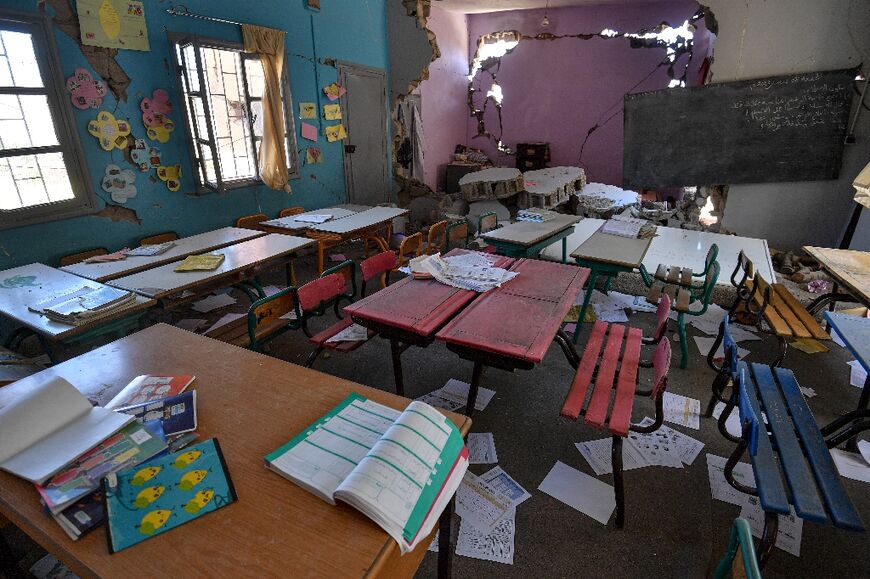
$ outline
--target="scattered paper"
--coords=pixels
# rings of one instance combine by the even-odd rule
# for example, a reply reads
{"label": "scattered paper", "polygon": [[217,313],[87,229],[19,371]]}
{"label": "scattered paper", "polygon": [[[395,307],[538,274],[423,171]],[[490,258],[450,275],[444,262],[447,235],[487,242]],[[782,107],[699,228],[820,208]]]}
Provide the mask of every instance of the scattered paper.
{"label": "scattered paper", "polygon": [[262,288],[265,295],[267,297],[274,295],[287,288],[283,287],[274,285],[267,285]]}
{"label": "scattered paper", "polygon": [[417,398],[416,400],[423,402],[431,406],[441,408],[450,412],[454,412],[465,406],[465,402],[460,402],[453,400],[448,400],[439,396],[440,388]]}
{"label": "scattered paper", "polygon": [[482,293],[500,286],[514,278],[518,274],[493,265],[489,258],[479,253],[467,254],[458,256],[442,257],[440,253],[414,258],[409,264],[415,276],[425,276],[433,278],[439,282],[450,286]]}
{"label": "scattered paper", "polygon": [[455,553],[461,556],[507,564],[513,564],[514,552],[515,522],[515,513],[506,516],[488,533],[482,531],[465,521],[465,519],[461,520]]}
{"label": "scattered paper", "polygon": [[[675,448],[680,460],[687,465],[691,465],[704,447],[704,443],[662,424],[656,432],[661,434],[664,439]],[[644,427],[648,426],[654,423],[653,418],[645,417],[638,425]]]}
{"label": "scattered paper", "polygon": [[567,323],[563,328],[563,330],[567,333],[572,336],[576,329],[576,323]]}
{"label": "scattered paper", "polygon": [[305,223],[310,223],[319,224],[324,223],[332,219],[335,216],[332,214],[313,214],[310,213],[306,214],[301,214],[293,217],[294,220]]}
{"label": "scattered paper", "polygon": [[[702,356],[706,357],[715,342],[715,338],[704,337],[698,336],[694,336],[693,338]],[[724,346],[721,342],[714,356],[714,362],[721,363],[724,359]],[[750,354],[750,352],[739,346],[737,348],[738,359],[741,359]]]}
{"label": "scattered paper", "polygon": [[844,342],[834,328],[831,328],[830,335],[832,339],[835,343],[841,347],[845,348],[846,347]]}
{"label": "scattered paper", "polygon": [[205,313],[237,303],[237,300],[231,296],[226,294],[219,294],[217,295],[212,295],[193,303],[192,308],[194,310],[201,313]]}
{"label": "scattered paper", "polygon": [[[467,401],[470,387],[470,384],[456,379],[450,379],[440,390],[438,395],[443,398],[459,402],[464,406]],[[474,411],[483,411],[493,398],[496,391],[479,386]]]}
{"label": "scattered paper", "polygon": [[606,525],[616,506],[614,488],[561,462],[557,461],[554,466],[539,486],[538,489],[599,522]]}
{"label": "scattered paper", "polygon": [[861,455],[843,451],[835,448],[830,450],[834,462],[841,476],[866,483],[870,483],[870,465],[863,459]]}
{"label": "scattered paper", "polygon": [[796,349],[808,354],[812,354],[828,352],[830,350],[817,340],[809,338],[798,338],[788,344]]}
{"label": "scattered paper", "polygon": [[467,443],[469,451],[469,464],[496,464],[498,461],[493,434],[491,433],[469,433],[467,439]]}
{"label": "scattered paper", "polygon": [[664,420],[668,422],[697,430],[700,430],[700,401],[695,399],[665,391],[663,400],[664,412]]}
{"label": "scattered paper", "polygon": [[514,508],[532,496],[500,467],[496,466],[479,477],[492,488],[500,492],[511,499],[511,507]]}
{"label": "scattered paper", "polygon": [[299,113],[300,119],[315,119],[317,110],[316,103],[312,102],[299,102]]}
{"label": "scattered paper", "polygon": [[630,432],[626,440],[627,444],[633,447],[637,453],[641,455],[646,463],[651,466],[663,466],[673,468],[683,468],[683,463],[678,452],[676,445],[672,443],[668,436],[660,429],[654,432],[646,434],[634,432]]}
{"label": "scattered paper", "polygon": [[206,319],[183,319],[174,324],[174,326],[187,331],[194,332],[207,323]]}
{"label": "scattered paper", "polygon": [[[742,507],[747,497],[751,496],[736,489],[729,484],[724,475],[724,471],[727,460],[726,458],[707,453],[706,457],[712,497],[721,501]],[[733,472],[734,479],[745,486],[754,487],[755,482],[751,464],[740,462],[735,465]]]}
{"label": "scattered paper", "polygon": [[317,142],[318,138],[318,130],[316,126],[310,123],[302,122],[301,125],[301,135],[304,139]]}
{"label": "scattered paper", "polygon": [[[775,543],[776,547],[799,558],[800,552],[803,520],[795,515],[794,508],[790,507],[791,512],[788,516],[779,515],[777,535]],[[742,507],[739,516],[749,522],[753,535],[759,539],[762,535],[765,519],[765,514],[759,503],[758,497],[748,495]]]}
{"label": "scattered paper", "polygon": [[[579,443],[575,443],[575,446],[591,467],[597,476],[612,473],[612,437]],[[624,443],[622,447],[623,461],[623,471],[631,470],[648,466],[649,464],[633,445]]]}
{"label": "scattered paper", "polygon": [[860,388],[863,388],[867,379],[867,372],[857,360],[853,360],[848,363],[851,368],[850,375],[850,385]]}
{"label": "scattered paper", "polygon": [[811,398],[816,396],[817,394],[814,389],[806,387],[799,386],[800,390],[805,397],[807,398]]}
{"label": "scattered paper", "polygon": [[343,124],[339,124],[337,125],[332,125],[324,127],[324,134],[326,137],[328,142],[335,142],[341,140],[347,139],[347,133],[345,128]]}
{"label": "scattered paper", "polygon": [[598,320],[611,323],[627,323],[629,320],[627,315],[623,309],[609,309],[606,305],[595,303],[592,306]]}
{"label": "scattered paper", "polygon": [[296,310],[292,310],[279,317],[279,319],[288,320],[292,321],[297,320],[297,315],[295,311]]}
{"label": "scattered paper", "polygon": [[502,519],[513,511],[511,499],[486,483],[469,471],[467,471],[456,493],[456,514],[463,518],[463,522],[467,523],[488,534]]}
{"label": "scattered paper", "polygon": [[[739,437],[742,436],[742,428],[740,420],[739,407],[734,407],[726,420],[725,426],[728,433],[735,437]],[[725,404],[721,402],[717,402],[712,413],[713,418],[717,420],[725,408]]]}
{"label": "scattered paper", "polygon": [[870,441],[862,440],[857,443],[858,449],[861,455],[868,464],[870,464]]}
{"label": "scattered paper", "polygon": [[228,324],[241,318],[246,317],[247,314],[243,313],[228,313],[223,316],[203,333],[208,334]]}
{"label": "scattered paper", "polygon": [[[611,291],[606,294],[597,291],[593,293],[590,303],[601,305],[604,309],[615,310],[621,310],[630,309],[634,311],[645,312],[656,312],[657,306],[646,302],[645,296],[635,296],[615,291]],[[583,297],[582,292],[579,297]]]}
{"label": "scattered paper", "polygon": [[368,338],[368,329],[358,324],[353,324],[326,340],[327,343],[366,341]]}

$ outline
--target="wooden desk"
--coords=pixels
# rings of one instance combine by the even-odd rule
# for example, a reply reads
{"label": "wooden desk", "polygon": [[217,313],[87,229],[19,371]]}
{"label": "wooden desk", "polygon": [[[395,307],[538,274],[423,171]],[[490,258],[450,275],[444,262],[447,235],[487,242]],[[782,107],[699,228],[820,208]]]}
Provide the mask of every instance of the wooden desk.
{"label": "wooden desk", "polygon": [[293,234],[305,231],[318,224],[298,220],[303,215],[320,215],[329,214],[334,216],[329,222],[353,215],[358,212],[352,210],[334,207],[311,211],[296,215],[264,221],[259,224],[266,232],[274,233]]}
{"label": "wooden desk", "polygon": [[111,281],[109,285],[131,290],[148,297],[162,299],[190,290],[194,293],[202,293],[221,287],[225,287],[253,277],[261,270],[287,261],[296,251],[313,243],[310,239],[285,235],[269,234],[224,248],[217,253],[225,254],[225,261],[216,269],[211,271],[175,272],[176,263],[171,263]]}
{"label": "wooden desk", "polygon": [[84,341],[108,333],[122,334],[135,326],[147,309],[157,304],[154,300],[137,295],[135,303],[111,316],[81,326],[73,326],[53,321],[40,314],[30,311],[28,307],[42,301],[74,292],[84,287],[100,288],[104,285],[39,263],[33,263],[0,272],[0,314],[36,332],[50,356],[54,357],[53,347],[62,343],[67,344]]}
{"label": "wooden desk", "polygon": [[559,214],[549,221],[543,222],[519,221],[485,233],[480,236],[494,245],[499,253],[512,257],[535,257],[547,247],[560,240],[562,241],[562,264],[567,261],[567,238],[574,230],[574,224],[583,218],[576,216]]}
{"label": "wooden desk", "polygon": [[[372,521],[346,504],[332,506],[264,467],[263,457],[297,434],[353,392],[401,410],[410,400],[165,325],[159,324],[0,389],[0,407],[50,376],[62,376],[89,397],[106,403],[135,376],[146,373],[196,374],[199,433],[202,438],[218,437],[239,499],[235,504],[113,555],[108,554],[104,529],[98,529],[73,543],[53,519],[44,513],[33,485],[6,473],[0,473],[0,512],[82,577],[234,577],[412,577],[430,544],[423,540],[416,550],[400,558],[398,545]],[[447,412],[465,436],[471,421]]]}
{"label": "wooden desk", "polygon": [[[368,239],[380,240],[384,247],[388,247],[392,228],[392,219],[408,214],[408,209],[384,207],[375,207],[337,220],[332,220],[312,227],[306,231],[307,235],[318,242],[318,274],[324,271],[324,254],[325,250],[353,237],[362,236],[366,258],[368,254]],[[378,232],[383,232],[383,236],[377,236]]]}
{"label": "wooden desk", "polygon": [[542,360],[553,341],[558,342],[572,367],[577,368],[579,357],[560,325],[574,302],[589,274],[589,269],[522,258],[515,262],[510,269],[519,273],[517,277],[500,287],[483,294],[438,332],[436,337],[462,358],[472,361],[474,365],[466,412],[469,417],[473,411],[483,367],[490,366],[510,371],[517,369],[531,369]]}
{"label": "wooden desk", "polygon": [[226,227],[220,229],[176,240],[175,245],[162,254],[154,256],[129,256],[125,259],[120,261],[97,263],[79,263],[59,268],[65,271],[86,278],[102,282],[126,276],[141,271],[183,259],[190,255],[205,253],[234,244],[265,235],[265,232],[232,227]]}
{"label": "wooden desk", "polygon": [[[401,354],[411,345],[424,348],[433,342],[437,331],[479,295],[475,292],[461,289],[433,280],[418,280],[408,276],[344,308],[345,312],[357,323],[374,331],[381,337],[390,341],[396,390],[399,395],[404,395],[403,371],[401,365]],[[494,264],[500,267],[508,267],[514,260],[501,256]],[[453,249],[446,256],[460,255],[469,251],[462,249]]]}
{"label": "wooden desk", "polygon": [[605,233],[598,230],[570,254],[580,266],[589,268],[590,274],[583,302],[573,336],[573,341],[576,345],[585,317],[585,314],[597,281],[597,277],[601,276],[606,277],[604,292],[608,291],[612,280],[622,272],[630,272],[638,268],[643,261],[644,257],[652,242],[653,238],[628,238]]}
{"label": "wooden desk", "polygon": [[[804,251],[819,261],[822,267],[835,281],[832,292],[816,298],[807,308],[813,315],[829,304],[832,308],[837,301],[859,302],[870,308],[870,252],[850,250],[803,246]],[[838,285],[842,286],[848,293],[844,294],[838,291]]]}

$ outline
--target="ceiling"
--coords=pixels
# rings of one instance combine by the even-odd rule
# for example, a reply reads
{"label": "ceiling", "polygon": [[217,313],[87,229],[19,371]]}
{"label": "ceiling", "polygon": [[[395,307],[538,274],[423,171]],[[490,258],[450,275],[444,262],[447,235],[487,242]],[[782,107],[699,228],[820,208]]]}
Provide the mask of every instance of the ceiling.
{"label": "ceiling", "polygon": [[[479,13],[538,8],[544,8],[548,0],[436,0],[433,5],[451,11],[465,13]],[[549,4],[551,8],[582,5],[607,4],[635,4],[668,1],[666,0],[550,0]]]}

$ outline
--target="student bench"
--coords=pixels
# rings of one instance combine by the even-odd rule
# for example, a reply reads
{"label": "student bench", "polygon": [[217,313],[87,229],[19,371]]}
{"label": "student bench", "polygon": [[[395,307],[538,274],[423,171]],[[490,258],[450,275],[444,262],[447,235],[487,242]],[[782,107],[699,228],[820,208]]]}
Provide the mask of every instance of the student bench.
{"label": "student bench", "polygon": [[741,251],[738,258],[738,262],[731,277],[731,282],[737,290],[737,297],[729,312],[733,318],[736,312],[742,310],[753,316],[757,316],[764,319],[779,341],[781,351],[772,366],[780,366],[785,356],[789,339],[802,339],[831,340],[830,336],[807,310],[789,291],[782,283],[768,283],[755,269],[751,260]]}
{"label": "student bench", "polygon": [[[758,497],[765,514],[765,527],[758,548],[758,561],[763,568],[777,539],[778,515],[787,515],[793,506],[796,515],[804,519],[856,531],[864,531],[864,526],[843,486],[837,469],[829,452],[832,441],[823,437],[791,371],[762,364],[739,362],[738,367],[738,401],[742,426],[742,435],[735,450],[727,461],[724,472],[725,478],[735,489]],[[746,486],[734,479],[733,469],[748,449],[755,479],[755,488]],[[767,424],[763,421],[762,410],[766,416]]]}

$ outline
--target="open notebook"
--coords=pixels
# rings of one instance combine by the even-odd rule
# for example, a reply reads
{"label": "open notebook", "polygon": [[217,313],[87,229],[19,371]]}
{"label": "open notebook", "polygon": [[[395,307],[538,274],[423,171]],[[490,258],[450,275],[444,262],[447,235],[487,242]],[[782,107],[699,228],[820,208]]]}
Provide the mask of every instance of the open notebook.
{"label": "open notebook", "polygon": [[339,500],[348,503],[369,517],[397,541],[403,554],[413,550],[420,541],[428,536],[458,487],[468,467],[468,452],[459,430],[445,416],[427,404],[414,401],[402,412],[380,405],[354,393],[307,429],[265,458],[266,466],[332,504]]}

